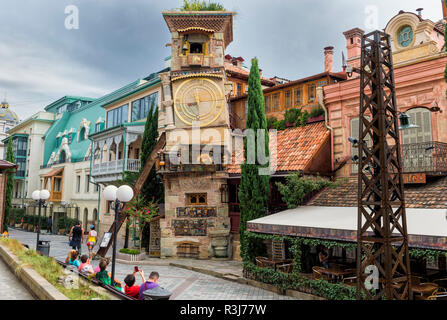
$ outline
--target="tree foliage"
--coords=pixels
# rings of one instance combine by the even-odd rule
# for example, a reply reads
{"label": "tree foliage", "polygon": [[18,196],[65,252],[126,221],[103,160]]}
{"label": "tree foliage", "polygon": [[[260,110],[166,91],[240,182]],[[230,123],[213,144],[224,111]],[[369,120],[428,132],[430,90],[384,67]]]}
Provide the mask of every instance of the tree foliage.
{"label": "tree foliage", "polygon": [[[3,230],[8,232],[8,228],[9,216],[12,210],[12,199],[14,183],[14,174],[15,173],[11,172],[7,174],[6,191],[5,208],[5,212],[3,224]],[[15,157],[13,151],[13,145],[12,138],[10,135],[8,142],[7,152],[6,157],[6,161],[13,163],[15,163]]]}
{"label": "tree foliage", "polygon": [[310,193],[321,189],[324,187],[331,185],[331,182],[322,178],[302,177],[300,173],[296,173],[286,177],[286,183],[277,182],[276,184],[280,193],[282,196],[282,200],[287,204],[289,209],[295,208],[302,204],[303,199]]}
{"label": "tree foliage", "polygon": [[[267,214],[269,192],[269,175],[259,175],[259,169],[268,167],[268,164],[262,166],[256,156],[256,162],[252,164],[246,162],[242,164],[241,181],[239,188],[240,209],[241,215],[239,234],[240,234],[241,256],[244,261],[249,261],[257,252],[261,253],[264,249],[262,241],[247,238],[245,234],[246,226],[247,221],[261,217]],[[248,92],[248,111],[246,125],[246,129],[253,129],[255,133],[254,146],[248,146],[247,145],[247,138],[244,138],[244,149],[245,159],[247,159],[247,152],[249,147],[255,151],[254,155],[258,155],[257,149],[258,147],[258,137],[256,133],[258,129],[263,129],[265,143],[262,147],[265,156],[269,156],[269,140],[264,105],[264,98],[260,80],[260,76],[257,58],[253,59],[248,82],[249,87]]]}
{"label": "tree foliage", "polygon": [[136,226],[139,236],[139,249],[141,253],[143,243],[142,238],[145,228],[150,222],[152,218],[158,214],[158,207],[156,203],[152,201],[147,202],[144,197],[140,195],[129,202],[124,206],[123,212],[128,216],[127,223],[128,227],[132,228]]}

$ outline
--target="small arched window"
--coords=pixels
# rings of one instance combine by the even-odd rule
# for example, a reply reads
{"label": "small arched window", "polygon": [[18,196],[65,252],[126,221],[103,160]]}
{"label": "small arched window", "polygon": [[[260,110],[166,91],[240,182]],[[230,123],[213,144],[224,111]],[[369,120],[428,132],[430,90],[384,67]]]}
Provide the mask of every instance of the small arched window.
{"label": "small arched window", "polygon": [[61,163],[65,163],[66,161],[66,154],[65,150],[62,150],[60,154],[59,161]]}

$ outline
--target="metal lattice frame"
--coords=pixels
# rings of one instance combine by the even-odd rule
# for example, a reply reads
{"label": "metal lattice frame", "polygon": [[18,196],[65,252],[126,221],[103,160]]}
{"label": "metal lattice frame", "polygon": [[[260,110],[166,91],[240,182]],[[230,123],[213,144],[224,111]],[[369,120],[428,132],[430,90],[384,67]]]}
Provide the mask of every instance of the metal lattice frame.
{"label": "metal lattice frame", "polygon": [[[408,242],[402,172],[402,160],[400,147],[398,123],[398,113],[396,107],[395,87],[391,48],[389,35],[379,31],[375,31],[362,37],[362,43],[360,82],[360,96],[359,163],[358,186],[357,277],[357,299],[395,299],[404,300],[410,298],[410,266],[408,250]],[[366,268],[371,265],[377,266],[379,279],[378,283],[379,287],[373,295],[365,286]],[[368,136],[373,143],[368,146],[367,140]]]}

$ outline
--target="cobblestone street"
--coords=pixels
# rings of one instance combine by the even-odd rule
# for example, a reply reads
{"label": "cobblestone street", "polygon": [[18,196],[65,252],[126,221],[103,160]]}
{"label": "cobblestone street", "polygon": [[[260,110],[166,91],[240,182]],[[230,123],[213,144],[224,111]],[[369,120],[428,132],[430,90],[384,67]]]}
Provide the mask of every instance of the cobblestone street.
{"label": "cobblestone street", "polygon": [[[167,264],[164,260],[160,260],[160,265],[139,265],[139,268],[143,270],[145,275],[148,276],[152,270],[160,273],[160,278],[159,282],[161,286],[173,292],[171,299],[182,300],[221,300],[225,299],[234,300],[273,300],[294,299],[290,297],[281,295],[265,290],[251,286],[237,283],[193,271],[166,265]],[[70,248],[68,245],[68,237],[57,235],[41,235],[41,239],[51,241],[50,255],[60,260],[65,260],[67,254]],[[10,237],[15,238],[33,248],[35,247],[36,239],[36,233],[27,232],[13,229],[10,229]],[[123,282],[124,277],[133,271],[133,265],[117,263],[116,268],[116,276],[118,280]],[[83,253],[89,252],[84,244],[82,248]],[[91,265],[97,266],[98,262],[96,259]],[[137,285],[142,281],[137,277]],[[202,261],[197,261],[197,265],[201,265]],[[107,270],[112,270],[110,265]],[[194,263],[188,261],[188,265]]]}

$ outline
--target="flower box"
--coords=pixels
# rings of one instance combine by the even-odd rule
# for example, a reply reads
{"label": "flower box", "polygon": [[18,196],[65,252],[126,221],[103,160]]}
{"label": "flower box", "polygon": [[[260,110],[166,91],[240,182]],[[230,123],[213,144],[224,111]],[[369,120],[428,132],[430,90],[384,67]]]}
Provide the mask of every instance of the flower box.
{"label": "flower box", "polygon": [[65,229],[60,229],[58,230],[60,235],[65,235]]}
{"label": "flower box", "polygon": [[325,115],[321,115],[314,117],[310,118],[307,120],[307,124],[308,124],[316,122],[320,122],[325,120]]}

